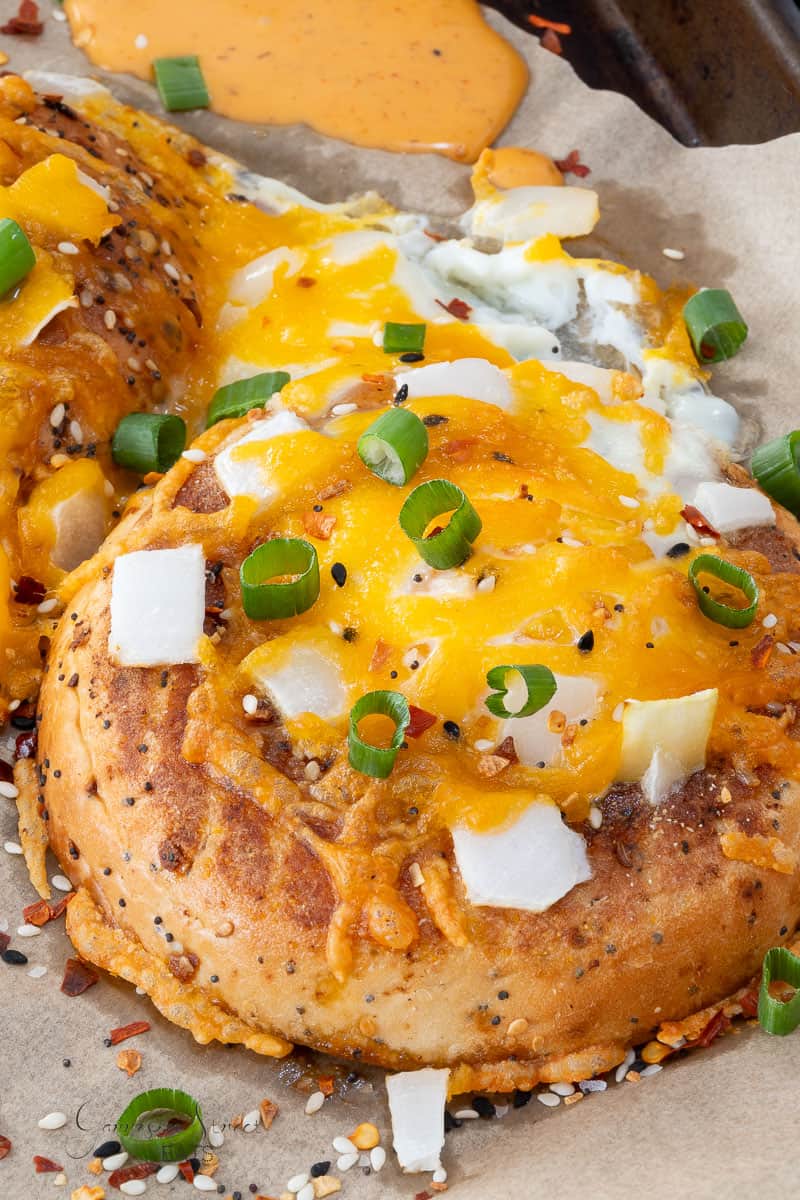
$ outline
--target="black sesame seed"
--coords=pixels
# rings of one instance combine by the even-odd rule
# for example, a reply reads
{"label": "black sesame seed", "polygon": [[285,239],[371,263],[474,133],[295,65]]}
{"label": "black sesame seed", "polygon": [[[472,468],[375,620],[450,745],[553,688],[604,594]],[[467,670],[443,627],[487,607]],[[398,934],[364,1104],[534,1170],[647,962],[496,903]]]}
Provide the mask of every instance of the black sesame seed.
{"label": "black sesame seed", "polygon": [[408,391],[409,393],[408,385],[404,383],[398,390],[394,397],[394,404],[398,405],[406,401],[408,397]]}
{"label": "black sesame seed", "polygon": [[420,584],[423,580],[423,576],[419,573],[415,573],[413,577],[413,581]]}
{"label": "black sesame seed", "polygon": [[498,992],[497,997],[500,1000],[507,1000],[509,997],[509,992],[504,989]]}
{"label": "black sesame seed", "polygon": [[780,928],[779,932],[779,936],[785,936],[785,935],[788,931],[788,929],[786,925],[784,925]]}
{"label": "black sesame seed", "polygon": [[614,604],[614,611],[621,613],[624,611],[624,605],[620,603]]}
{"label": "black sesame seed", "polygon": [[154,924],[159,925],[163,924],[163,919],[162,917],[157,915],[154,919]]}
{"label": "black sesame seed", "polygon": [[536,766],[541,769],[545,767],[546,765],[545,761],[541,760],[537,762]]}
{"label": "black sesame seed", "polygon": [[106,866],[103,870],[104,877],[105,876],[110,876],[111,874],[111,868]]}
{"label": "black sesame seed", "polygon": [[732,640],[730,641],[729,642],[729,646],[732,647],[736,647],[740,644],[738,640]]}
{"label": "black sesame seed", "polygon": [[407,352],[399,356],[399,361],[405,363],[414,363],[423,361],[425,356],[422,352]]}
{"label": "black sesame seed", "polygon": [[652,939],[655,944],[661,944],[663,941],[663,934],[657,931],[652,934]]}
{"label": "black sesame seed", "polygon": [[420,664],[418,660],[414,660],[409,664],[411,670],[416,670],[418,669]]}
{"label": "black sesame seed", "polygon": [[650,649],[654,648],[654,643],[652,642],[647,642],[645,647]]}
{"label": "black sesame seed", "polygon": [[463,1122],[459,1119],[456,1118],[445,1108],[444,1119],[444,1126],[445,1134],[455,1129],[461,1128]]}
{"label": "black sesame seed", "polygon": [[77,673],[73,673],[67,683],[67,687],[73,688],[77,687],[79,680],[79,676]]}
{"label": "black sesame seed", "polygon": [[347,575],[347,570],[344,564],[340,562],[335,562],[331,568],[331,574],[334,581],[338,587],[343,587],[346,581]]}
{"label": "black sesame seed", "polygon": [[495,451],[493,453],[493,457],[496,461],[511,464],[513,464],[513,460],[510,456],[503,452]]}
{"label": "black sesame seed", "polygon": [[28,957],[16,949],[7,948],[0,956],[5,963],[9,965],[25,965],[28,961]]}
{"label": "black sesame seed", "polygon": [[108,719],[104,719],[102,723],[103,728],[106,729],[110,728],[112,722]]}
{"label": "black sesame seed", "polygon": [[118,905],[122,908],[126,907],[126,901],[124,898],[120,897],[118,901]]}
{"label": "black sesame seed", "polygon": [[62,1066],[66,1068],[72,1067],[71,1066],[71,1059],[65,1057],[62,1061]]}
{"label": "black sesame seed", "polygon": [[215,974],[214,974],[210,976],[210,982],[215,984],[219,982],[219,976]]}
{"label": "black sesame seed", "polygon": [[690,547],[688,543],[682,542],[677,542],[666,551],[666,556],[670,558],[679,558],[684,556],[690,552]]}
{"label": "black sesame seed", "polygon": [[62,773],[60,769],[56,769],[53,771],[53,775],[55,779],[61,778]]}
{"label": "black sesame seed", "polygon": [[491,1018],[491,1023],[494,1027],[501,1023],[501,1019],[499,1015],[496,1015]]}
{"label": "black sesame seed", "polygon": [[169,943],[173,942],[174,940],[174,936],[171,932],[167,932],[165,935],[165,940]]}
{"label": "black sesame seed", "polygon": [[167,686],[168,678],[168,670],[162,670],[160,677],[160,685],[163,689]]}
{"label": "black sesame seed", "polygon": [[146,753],[148,750],[148,746],[143,743],[137,746],[138,753]]}
{"label": "black sesame seed", "polygon": [[443,721],[443,729],[447,736],[453,740],[458,740],[460,736],[460,727],[455,721],[449,720]]}
{"label": "black sesame seed", "polygon": [[579,651],[583,653],[587,653],[592,651],[594,647],[594,633],[592,630],[588,630],[579,638],[576,644]]}
{"label": "black sesame seed", "polygon": [[484,1096],[476,1096],[472,1102],[472,1106],[482,1119],[490,1119],[496,1115],[496,1109],[494,1104]]}
{"label": "black sesame seed", "polygon": [[415,816],[418,815],[419,809],[415,806],[411,806],[408,810],[409,815]]}
{"label": "black sesame seed", "polygon": [[398,673],[395,669],[390,672],[390,678],[393,679],[397,679],[398,677]]}
{"label": "black sesame seed", "polygon": [[326,1175],[331,1166],[331,1160],[314,1163],[310,1168],[309,1173],[312,1178],[315,1178]]}
{"label": "black sesame seed", "polygon": [[122,1149],[121,1144],[117,1141],[112,1139],[104,1142],[97,1147],[93,1152],[93,1157],[101,1159],[119,1153]]}
{"label": "black sesame seed", "polygon": [[144,791],[149,793],[153,791],[153,784],[149,781],[144,782]]}
{"label": "black sesame seed", "polygon": [[348,643],[352,643],[356,641],[358,637],[358,633],[356,629],[348,626],[344,630],[342,635],[344,640]]}
{"label": "black sesame seed", "polygon": [[295,971],[296,967],[294,961],[290,960],[285,965],[285,969],[286,973],[292,975]]}
{"label": "black sesame seed", "polygon": [[423,419],[423,424],[427,427],[435,427],[444,423],[448,423],[449,419],[445,416],[440,414],[428,414]]}
{"label": "black sesame seed", "polygon": [[526,1106],[532,1098],[533,1092],[531,1091],[516,1089],[513,1095],[512,1102],[513,1109],[520,1109]]}
{"label": "black sesame seed", "polygon": [[129,806],[133,806],[135,803],[135,798],[130,796],[125,798],[124,803]]}

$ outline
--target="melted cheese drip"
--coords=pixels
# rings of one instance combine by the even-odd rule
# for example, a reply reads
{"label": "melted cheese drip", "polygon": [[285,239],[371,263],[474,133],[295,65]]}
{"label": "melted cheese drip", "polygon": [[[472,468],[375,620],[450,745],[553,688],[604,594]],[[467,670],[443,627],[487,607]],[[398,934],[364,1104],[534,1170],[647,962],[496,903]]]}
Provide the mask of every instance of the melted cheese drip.
{"label": "melted cheese drip", "polygon": [[368,20],[361,0],[299,6],[271,0],[153,0],[110,8],[101,0],[66,0],[74,41],[97,65],[151,79],[151,63],[156,57],[198,54],[215,111],[242,121],[278,124],[307,123],[319,131],[361,145],[405,152],[433,151],[470,163],[498,135],[518,105],[527,83],[527,68],[512,47],[486,24],[475,0],[407,0],[402,4],[370,4]]}

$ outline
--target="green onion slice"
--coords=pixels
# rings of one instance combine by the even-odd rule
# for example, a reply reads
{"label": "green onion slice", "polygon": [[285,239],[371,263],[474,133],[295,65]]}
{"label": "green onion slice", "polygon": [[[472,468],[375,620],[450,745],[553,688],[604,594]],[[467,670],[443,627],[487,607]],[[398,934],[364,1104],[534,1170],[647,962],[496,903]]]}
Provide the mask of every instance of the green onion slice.
{"label": "green onion slice", "polygon": [[240,418],[253,408],[264,406],[271,396],[279,392],[290,380],[290,375],[284,371],[271,371],[259,374],[247,379],[238,381],[220,388],[215,393],[208,410],[206,426],[208,428],[223,419]]}
{"label": "green onion slice", "polygon": [[182,111],[209,107],[210,99],[197,55],[166,57],[155,59],[152,64],[156,83],[164,107],[169,111]]}
{"label": "green onion slice", "polygon": [[[466,495],[458,486],[447,480],[437,479],[418,485],[407,497],[400,511],[399,520],[402,529],[415,545],[423,559],[434,568],[442,570],[461,565],[472,553],[472,544],[482,529],[482,522]],[[424,533],[433,519],[447,512],[453,512],[446,527],[426,537]]]}
{"label": "green onion slice", "polygon": [[367,428],[358,441],[358,452],[362,461],[369,470],[388,483],[399,486],[406,484],[421,466],[428,453],[428,436],[426,427],[417,415],[407,409],[393,408],[383,414]]}
{"label": "green onion slice", "polygon": [[[759,597],[759,588],[750,573],[722,558],[709,554],[700,554],[693,561],[689,569],[688,576],[696,593],[700,609],[705,616],[719,624],[731,628],[744,628],[751,624],[755,616]],[[743,608],[736,608],[715,599],[704,588],[699,579],[700,574],[707,574],[726,584],[731,585],[743,592],[750,604]]]}
{"label": "green onion slice", "polygon": [[751,470],[761,487],[775,500],[796,515],[800,514],[800,430],[795,430],[762,446],[755,451],[751,460]]}
{"label": "green onion slice", "polygon": [[418,324],[387,322],[384,327],[383,340],[383,350],[387,353],[421,352],[424,346],[426,331],[426,324]]}
{"label": "green onion slice", "polygon": [[787,983],[796,989],[800,989],[800,958],[784,947],[774,947],[767,951],[763,961],[762,976],[758,1004],[758,1021],[766,1032],[774,1035],[783,1036],[792,1032],[800,1025],[800,990],[788,1001],[784,1002],[772,997],[769,992],[770,984],[773,980]]}
{"label": "green onion slice", "polygon": [[[492,714],[503,719],[527,717],[538,711],[548,703],[556,693],[557,685],[553,674],[550,669],[542,665],[524,665],[515,664],[494,666],[487,674],[486,679],[488,685],[496,690],[485,699],[486,706]],[[514,681],[508,675],[515,671],[522,679],[527,689],[527,698],[522,707],[513,712],[508,710],[504,702],[507,694]]]}
{"label": "green onion slice", "polygon": [[[134,1157],[151,1162],[179,1162],[189,1157],[200,1142],[203,1135],[203,1121],[199,1103],[185,1092],[171,1088],[156,1088],[140,1094],[131,1101],[117,1121],[116,1130],[119,1140],[125,1149]],[[163,1128],[174,1115],[190,1118],[189,1124],[178,1132],[164,1136],[143,1136],[135,1134],[137,1127],[148,1117],[144,1131],[148,1133],[155,1128]]]}
{"label": "green onion slice", "polygon": [[691,297],[683,307],[683,316],[697,359],[701,364],[718,362],[733,357],[739,350],[747,338],[748,328],[729,292],[723,289],[704,289]]}
{"label": "green onion slice", "polygon": [[21,282],[35,265],[35,255],[27,236],[17,222],[4,217],[0,222],[0,296],[4,296]]}
{"label": "green onion slice", "polygon": [[115,431],[112,442],[112,457],[117,464],[144,475],[150,472],[164,473],[182,456],[186,443],[186,425],[181,418],[171,414],[147,413],[133,413],[122,418]]}
{"label": "green onion slice", "polygon": [[[350,712],[348,740],[350,765],[363,774],[380,779],[387,778],[391,772],[410,720],[409,704],[400,692],[385,690],[368,692],[358,700]],[[395,722],[395,732],[388,747],[376,747],[363,740],[358,731],[359,722],[369,715],[384,715]]]}
{"label": "green onion slice", "polygon": [[[250,553],[240,566],[240,583],[244,610],[249,619],[258,620],[290,618],[307,610],[315,603],[320,591],[319,565],[315,548],[304,539],[276,538],[263,543]],[[270,582],[275,576],[295,576],[289,582]]]}

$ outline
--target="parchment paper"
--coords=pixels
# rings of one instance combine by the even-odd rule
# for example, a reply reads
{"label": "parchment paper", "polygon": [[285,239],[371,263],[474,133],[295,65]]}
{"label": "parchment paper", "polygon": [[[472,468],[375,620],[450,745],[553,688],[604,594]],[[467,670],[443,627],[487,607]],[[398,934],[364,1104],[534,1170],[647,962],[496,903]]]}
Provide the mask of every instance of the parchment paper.
{"label": "parchment paper", "polygon": [[[559,157],[578,147],[601,199],[600,241],[607,252],[654,274],[662,285],[682,279],[731,289],[751,326],[746,352],[716,371],[715,391],[759,415],[769,434],[800,424],[797,283],[800,271],[796,188],[800,182],[800,134],[760,146],[685,150],[624,97],[586,89],[567,65],[491,12],[487,18],[517,45],[530,64],[532,82],[527,99],[500,141],[536,147]],[[280,1196],[289,1177],[319,1159],[335,1159],[330,1140],[367,1118],[376,1121],[390,1147],[388,1116],[379,1072],[348,1098],[333,1098],[316,1116],[303,1115],[304,1097],[284,1081],[290,1070],[237,1048],[197,1047],[188,1034],[167,1024],[134,989],[104,979],[81,998],[67,1000],[58,989],[68,945],[60,927],[49,926],[37,939],[13,941],[49,973],[31,980],[25,967],[0,967],[0,1132],[13,1140],[12,1154],[0,1163],[0,1196],[14,1200],[60,1195],[92,1179],[84,1168],[93,1147],[112,1134],[113,1121],[134,1093],[159,1084],[181,1086],[201,1100],[207,1122],[224,1125],[268,1096],[281,1106],[271,1131],[228,1132],[216,1178],[247,1196],[251,1181],[267,1196]],[[761,1200],[795,1195],[800,1065],[800,1033],[782,1040],[744,1029],[707,1052],[696,1053],[638,1084],[623,1083],[570,1108],[547,1110],[535,1102],[501,1120],[473,1122],[448,1135],[444,1156],[452,1194],[462,1200],[547,1197],[723,1198],[757,1194]],[[468,169],[434,156],[398,156],[346,146],[300,128],[251,129],[202,112],[184,119],[191,131],[263,173],[275,175],[325,201],[374,187],[400,206],[452,217],[469,204]],[[47,35],[34,44],[2,39],[15,70],[33,66],[87,74],[86,60],[70,46],[66,26],[51,19],[46,1]],[[365,1178],[357,1167],[343,1176],[343,1197],[413,1197],[430,1176],[401,1176],[391,1155],[381,1175]],[[24,905],[33,899],[22,860],[0,852],[0,916],[15,931]],[[130,1044],[143,1054],[143,1070],[130,1081],[115,1066],[116,1051],[102,1044],[111,1027],[136,1019],[151,1020],[153,1030]],[[59,1194],[48,1175],[34,1175],[30,1157],[36,1152],[63,1162],[70,1182]],[[155,108],[153,91],[137,81],[112,80],[118,96]],[[0,798],[0,842],[16,838],[14,805]],[[37,1119],[54,1109],[68,1114],[68,1126],[50,1134],[37,1129]],[[167,1188],[149,1181],[149,1195],[195,1195],[182,1181]],[[685,250],[685,262],[669,262],[661,253],[663,246]],[[17,3],[4,2],[0,15],[9,16]]]}

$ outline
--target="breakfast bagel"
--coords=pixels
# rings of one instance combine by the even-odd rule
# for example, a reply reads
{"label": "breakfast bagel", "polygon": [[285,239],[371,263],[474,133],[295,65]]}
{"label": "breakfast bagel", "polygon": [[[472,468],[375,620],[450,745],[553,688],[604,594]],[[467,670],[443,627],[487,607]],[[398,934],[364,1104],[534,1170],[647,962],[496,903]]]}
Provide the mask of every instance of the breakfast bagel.
{"label": "breakfast bagel", "polygon": [[[38,779],[51,847],[80,894],[68,910],[68,932],[83,957],[144,987],[166,1014],[204,1042],[215,1036],[279,1056],[293,1041],[393,1068],[449,1066],[453,1090],[530,1088],[536,1081],[586,1078],[614,1065],[665,1020],[678,1020],[730,994],[756,972],[767,948],[790,937],[800,915],[800,793],[794,781],[796,741],[798,553],[797,525],[732,465],[720,496],[756,524],[689,546],[694,509],[662,557],[653,557],[620,501],[620,473],[592,452],[576,450],[540,408],[548,371],[528,365],[516,370],[514,410],[453,396],[401,398],[393,410],[383,381],[362,387],[352,412],[307,421],[282,404],[213,426],[154,488],[140,492],[99,555],[74,574],[41,692]],[[467,494],[484,525],[462,566],[432,570],[397,521],[411,486],[394,486],[369,469],[356,450],[377,416],[399,409],[420,418],[431,442],[415,483],[445,478]],[[315,602],[296,616],[252,619],[243,608],[240,571],[255,547],[286,538],[314,548],[321,580]],[[346,715],[361,695],[381,689],[411,701],[391,773],[381,778],[355,753]],[[699,553],[734,564],[758,587],[757,613],[746,627],[725,627],[702,611],[686,570]],[[550,702],[531,716],[496,717],[485,705],[487,670],[505,663],[548,664],[558,685]],[[271,501],[237,493],[236,467],[270,482]],[[561,404],[591,406],[590,393],[559,377]],[[290,563],[265,572],[284,579],[302,574]],[[571,537],[563,532],[568,497]]]}

